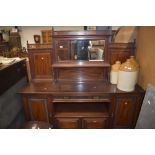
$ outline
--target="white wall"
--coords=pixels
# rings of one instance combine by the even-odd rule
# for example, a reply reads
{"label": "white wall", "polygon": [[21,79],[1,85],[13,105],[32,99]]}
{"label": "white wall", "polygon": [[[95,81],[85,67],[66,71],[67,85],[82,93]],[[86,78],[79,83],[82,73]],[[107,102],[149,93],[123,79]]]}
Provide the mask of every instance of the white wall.
{"label": "white wall", "polygon": [[115,38],[114,42],[120,43],[124,43],[133,42],[137,37],[137,27],[135,26],[122,26],[118,33],[117,34]]}
{"label": "white wall", "polygon": [[112,26],[112,30],[117,30],[122,26]]}
{"label": "white wall", "polygon": [[[41,30],[51,30],[52,28],[52,26],[19,26],[18,28],[20,29],[21,41],[22,47],[27,47],[27,40],[30,43],[34,43],[34,40],[33,35],[37,34],[40,35],[41,35]],[[65,30],[83,30],[83,26],[54,26],[54,30],[56,31]],[[10,29],[14,26],[0,26],[0,30],[3,29]],[[42,43],[42,40],[41,41]]]}
{"label": "white wall", "polygon": [[[53,28],[50,26],[23,26],[22,25],[20,34],[21,36],[21,42],[23,47],[27,47],[27,41],[30,43],[34,43],[34,41],[33,34],[34,36],[36,34],[41,35],[41,30],[50,30]],[[56,31],[63,30],[83,30],[83,26],[54,26],[54,30]],[[41,41],[42,43],[42,40]]]}
{"label": "white wall", "polygon": [[54,26],[54,30],[57,31],[58,31],[65,30],[63,31],[68,30],[83,30],[85,28],[82,26]]}
{"label": "white wall", "polygon": [[[33,35],[37,34],[40,35],[41,35],[41,30],[48,30],[52,29],[52,26],[19,26],[21,38],[22,47],[27,47],[27,40],[30,43],[34,43],[34,40]],[[82,26],[54,26],[54,30],[56,31],[65,30],[82,30],[85,28]],[[4,26],[2,27],[1,25],[0,29],[9,28],[11,29],[13,26],[6,27]],[[113,26],[113,29],[118,29],[119,26]],[[42,43],[42,40],[41,41]]]}
{"label": "white wall", "polygon": [[[28,42],[33,44],[34,42],[34,40],[33,35],[38,34],[36,35],[41,35],[41,30],[49,30],[53,28],[49,26],[23,26],[22,25],[20,34],[21,36],[21,42],[23,47],[27,47],[27,40]],[[42,43],[42,40],[41,41]]]}

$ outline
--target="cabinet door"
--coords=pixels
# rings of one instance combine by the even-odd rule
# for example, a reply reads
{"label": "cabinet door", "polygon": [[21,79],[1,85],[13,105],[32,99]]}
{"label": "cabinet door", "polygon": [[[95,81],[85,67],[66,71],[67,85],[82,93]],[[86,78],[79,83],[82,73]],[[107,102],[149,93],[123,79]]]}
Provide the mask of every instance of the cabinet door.
{"label": "cabinet door", "polygon": [[134,97],[127,98],[123,97],[125,98],[117,98],[116,105],[115,118],[114,123],[114,127],[117,128],[132,128],[133,124],[134,114],[135,116],[136,104],[136,98]]}
{"label": "cabinet door", "polygon": [[42,121],[49,122],[48,111],[48,103],[47,99],[45,99],[39,98],[41,99],[35,98],[29,98],[28,101],[28,106],[29,110],[28,108],[29,114],[30,116],[29,117],[31,121]]}
{"label": "cabinet door", "polygon": [[80,128],[80,120],[77,118],[56,118],[55,121],[55,126],[54,124],[55,128],[64,129],[76,129]]}
{"label": "cabinet door", "polygon": [[88,129],[101,129],[109,127],[108,126],[108,118],[85,118],[82,120],[82,124],[83,128]]}
{"label": "cabinet door", "polygon": [[[51,57],[50,53],[33,53],[32,55],[33,63],[31,65],[31,73],[34,79],[35,78],[51,78],[52,74],[51,61]],[[32,69],[33,68],[35,69]]]}

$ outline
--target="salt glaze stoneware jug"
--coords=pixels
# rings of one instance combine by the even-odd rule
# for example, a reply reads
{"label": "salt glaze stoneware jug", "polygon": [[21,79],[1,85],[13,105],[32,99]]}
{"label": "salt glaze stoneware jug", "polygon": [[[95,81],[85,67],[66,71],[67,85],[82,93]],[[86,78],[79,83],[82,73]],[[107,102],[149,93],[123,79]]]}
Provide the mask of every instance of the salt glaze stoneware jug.
{"label": "salt glaze stoneware jug", "polygon": [[116,61],[114,65],[113,63],[110,74],[110,82],[113,84],[117,84],[118,80],[118,75],[119,69],[121,65],[120,61]]}
{"label": "salt glaze stoneware jug", "polygon": [[138,76],[139,66],[134,57],[132,55],[132,58],[131,56],[129,60],[128,58],[124,64],[123,62],[119,69],[118,75],[118,79],[117,88],[123,91],[130,92],[134,90],[135,88],[135,84],[136,86]]}

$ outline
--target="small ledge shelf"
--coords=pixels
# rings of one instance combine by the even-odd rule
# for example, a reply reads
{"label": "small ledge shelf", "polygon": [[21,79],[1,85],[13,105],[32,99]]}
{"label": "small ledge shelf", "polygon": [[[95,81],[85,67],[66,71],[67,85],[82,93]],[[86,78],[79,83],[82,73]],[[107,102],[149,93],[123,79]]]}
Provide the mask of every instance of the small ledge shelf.
{"label": "small ledge shelf", "polygon": [[73,68],[78,67],[76,68],[82,67],[80,68],[85,67],[89,67],[87,68],[92,67],[101,67],[99,68],[106,67],[110,67],[110,64],[102,61],[67,61],[68,62],[65,61],[63,62],[54,63],[52,66],[54,68],[65,68],[63,67],[68,68]]}
{"label": "small ledge shelf", "polygon": [[75,99],[55,99],[54,98],[53,103],[66,103],[64,102],[71,103],[75,102],[82,103],[86,102],[89,103],[94,103],[98,102],[103,103],[110,103],[110,100],[108,99],[77,99],[79,100]]}

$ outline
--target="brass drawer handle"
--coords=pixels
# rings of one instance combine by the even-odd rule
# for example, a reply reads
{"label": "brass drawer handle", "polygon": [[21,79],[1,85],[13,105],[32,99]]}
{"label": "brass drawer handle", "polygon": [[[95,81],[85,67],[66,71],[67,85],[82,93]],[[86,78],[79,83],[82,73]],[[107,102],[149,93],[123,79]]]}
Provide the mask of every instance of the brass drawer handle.
{"label": "brass drawer handle", "polygon": [[97,123],[98,122],[94,120],[93,123]]}
{"label": "brass drawer handle", "polygon": [[44,57],[41,57],[41,60],[44,60]]}
{"label": "brass drawer handle", "polygon": [[126,102],[123,104],[127,105],[129,103]]}
{"label": "brass drawer handle", "polygon": [[69,99],[69,97],[65,96],[64,99]]}
{"label": "brass drawer handle", "polygon": [[63,47],[64,46],[60,46],[58,47],[62,49]]}

